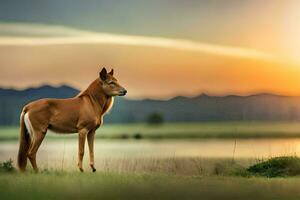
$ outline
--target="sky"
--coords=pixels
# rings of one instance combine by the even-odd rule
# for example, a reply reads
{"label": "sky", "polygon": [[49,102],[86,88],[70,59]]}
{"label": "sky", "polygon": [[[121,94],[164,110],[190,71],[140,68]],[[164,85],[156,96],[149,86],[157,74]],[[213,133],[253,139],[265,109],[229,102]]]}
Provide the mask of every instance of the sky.
{"label": "sky", "polygon": [[51,84],[55,85],[66,84],[83,89],[96,78],[102,67],[115,68],[115,76],[128,91],[128,98],[168,98],[178,95],[194,96],[203,93],[214,95],[226,95],[230,94],[245,95],[264,92],[286,95],[300,95],[300,36],[300,2],[296,0],[268,0],[264,1],[254,0],[235,1],[229,0],[220,1],[216,0],[207,1],[193,0],[151,0],[106,1],[56,0],[48,1],[26,0],[22,1],[10,0],[0,0],[0,87],[21,89],[44,84]]}

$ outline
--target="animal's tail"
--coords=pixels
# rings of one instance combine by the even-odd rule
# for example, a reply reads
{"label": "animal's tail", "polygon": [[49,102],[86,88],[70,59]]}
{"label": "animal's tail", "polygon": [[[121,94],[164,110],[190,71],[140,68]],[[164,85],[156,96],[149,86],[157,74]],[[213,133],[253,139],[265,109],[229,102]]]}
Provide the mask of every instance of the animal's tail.
{"label": "animal's tail", "polygon": [[18,161],[18,166],[20,170],[21,171],[25,171],[27,163],[27,155],[30,144],[30,136],[27,129],[24,121],[24,117],[25,113],[24,110],[23,110],[20,117],[20,129],[19,144]]}

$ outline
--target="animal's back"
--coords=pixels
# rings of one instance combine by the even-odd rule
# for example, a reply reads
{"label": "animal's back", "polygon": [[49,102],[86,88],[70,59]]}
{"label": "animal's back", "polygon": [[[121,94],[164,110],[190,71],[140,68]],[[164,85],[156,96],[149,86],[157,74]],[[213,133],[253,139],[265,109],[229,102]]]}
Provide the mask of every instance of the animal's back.
{"label": "animal's back", "polygon": [[72,133],[77,132],[77,123],[80,110],[79,108],[80,102],[80,98],[59,99],[47,98],[46,99],[42,99],[34,101],[28,104],[24,107],[23,111],[28,114],[30,121],[36,129],[43,132],[50,129],[56,132],[67,133]]}

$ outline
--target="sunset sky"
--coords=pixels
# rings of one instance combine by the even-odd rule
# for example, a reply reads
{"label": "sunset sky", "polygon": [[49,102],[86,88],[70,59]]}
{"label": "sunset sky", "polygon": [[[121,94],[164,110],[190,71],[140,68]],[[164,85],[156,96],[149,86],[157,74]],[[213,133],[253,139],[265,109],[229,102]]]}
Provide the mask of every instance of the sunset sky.
{"label": "sunset sky", "polygon": [[51,84],[55,85],[66,84],[83,89],[98,76],[98,72],[103,66],[115,69],[115,77],[128,89],[128,98],[167,98],[177,95],[197,95],[204,92],[213,95],[239,94],[244,95],[261,92],[268,92],[286,95],[300,95],[300,0],[270,0],[266,1],[256,0],[241,1],[231,0],[217,1],[183,0],[156,0],[112,1],[52,0],[46,1],[24,0],[0,1],[0,87],[24,88],[44,84]]}

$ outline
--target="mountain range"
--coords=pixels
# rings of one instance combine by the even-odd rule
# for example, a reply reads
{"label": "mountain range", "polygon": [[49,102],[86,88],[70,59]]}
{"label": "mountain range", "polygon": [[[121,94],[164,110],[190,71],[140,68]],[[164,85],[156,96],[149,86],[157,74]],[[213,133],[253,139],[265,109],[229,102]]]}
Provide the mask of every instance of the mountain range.
{"label": "mountain range", "polygon": [[[264,93],[266,94],[257,94],[246,96],[229,95],[227,96],[211,96],[203,94],[193,97],[178,96],[167,100],[156,100],[152,99],[132,100],[121,97],[116,97],[113,109],[105,118],[105,122],[112,123],[121,123],[144,122],[149,115],[153,113],[160,113],[166,122],[187,122],[210,121],[228,121],[251,120],[285,121],[296,120],[300,120],[300,97],[284,96]],[[48,85],[43,85],[42,87],[30,88],[24,90],[6,89],[0,89],[0,125],[15,125],[19,123],[19,116],[23,106],[27,103],[34,100],[42,98],[67,98],[72,97],[79,93],[79,90],[66,85],[55,87]]]}

